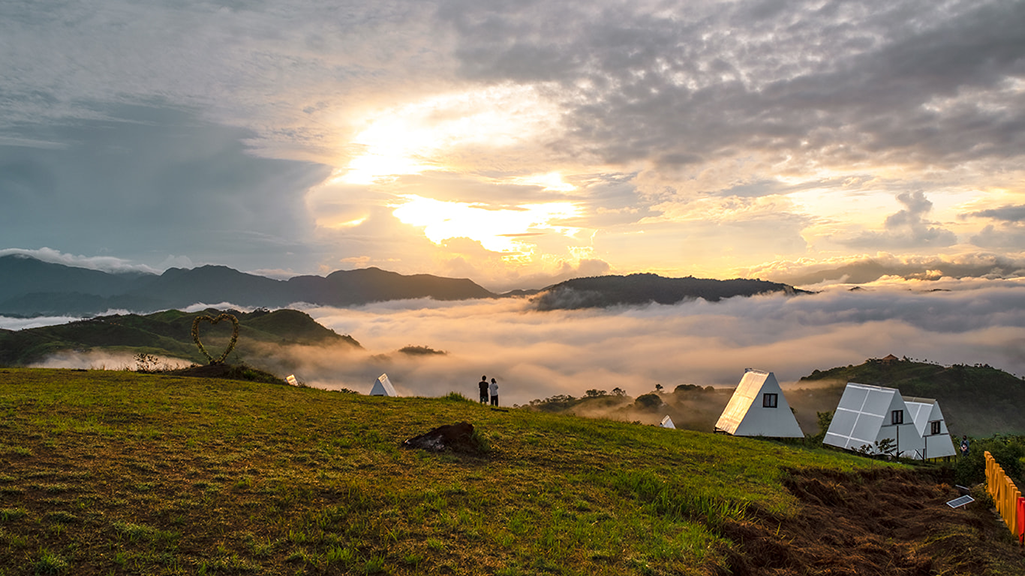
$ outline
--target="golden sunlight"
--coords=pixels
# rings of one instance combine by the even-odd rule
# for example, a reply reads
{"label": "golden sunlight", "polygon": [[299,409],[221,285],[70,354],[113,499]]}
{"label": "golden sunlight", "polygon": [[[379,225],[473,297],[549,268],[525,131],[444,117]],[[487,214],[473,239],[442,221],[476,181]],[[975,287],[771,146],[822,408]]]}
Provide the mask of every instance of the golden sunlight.
{"label": "golden sunlight", "polygon": [[[534,87],[509,85],[437,96],[383,111],[365,121],[367,127],[358,133],[351,142],[362,149],[362,153],[351,159],[344,173],[337,179],[345,183],[366,185],[405,174],[417,174],[427,170],[446,170],[445,153],[460,146],[477,145],[505,147],[524,142],[557,124],[556,114],[552,106],[544,102]],[[559,176],[557,185],[566,186]]]}
{"label": "golden sunlight", "polygon": [[552,221],[578,216],[581,210],[573,203],[565,202],[520,205],[512,209],[490,209],[481,204],[442,201],[411,195],[404,195],[406,201],[392,212],[403,223],[424,228],[425,236],[437,245],[447,239],[464,237],[480,242],[485,249],[496,252],[513,252],[530,251],[530,245],[526,238],[552,232],[570,236],[577,232],[576,228],[555,225]]}

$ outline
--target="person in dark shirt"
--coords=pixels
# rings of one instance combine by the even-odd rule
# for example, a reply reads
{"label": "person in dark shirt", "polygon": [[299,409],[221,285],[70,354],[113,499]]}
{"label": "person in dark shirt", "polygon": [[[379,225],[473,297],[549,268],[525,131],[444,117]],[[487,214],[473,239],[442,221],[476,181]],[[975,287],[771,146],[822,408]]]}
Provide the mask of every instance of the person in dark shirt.
{"label": "person in dark shirt", "polygon": [[489,400],[489,386],[486,375],[484,375],[479,383],[480,403],[487,404]]}

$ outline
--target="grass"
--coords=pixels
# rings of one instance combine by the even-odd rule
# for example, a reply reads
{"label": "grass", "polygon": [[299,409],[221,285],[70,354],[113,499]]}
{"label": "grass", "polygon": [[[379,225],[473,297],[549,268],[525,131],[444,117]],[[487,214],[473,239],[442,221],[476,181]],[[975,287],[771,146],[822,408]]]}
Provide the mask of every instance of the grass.
{"label": "grass", "polygon": [[[761,509],[784,516],[794,503],[781,484],[788,468],[823,467],[846,470],[881,464],[834,452],[778,443],[516,410],[497,412],[452,395],[438,399],[373,397],[275,385],[124,372],[0,369],[0,547],[4,576],[39,574],[521,574],[702,574],[719,561],[724,542],[716,533],[717,524]],[[480,457],[400,449],[400,442],[440,425],[463,421],[474,424]]]}

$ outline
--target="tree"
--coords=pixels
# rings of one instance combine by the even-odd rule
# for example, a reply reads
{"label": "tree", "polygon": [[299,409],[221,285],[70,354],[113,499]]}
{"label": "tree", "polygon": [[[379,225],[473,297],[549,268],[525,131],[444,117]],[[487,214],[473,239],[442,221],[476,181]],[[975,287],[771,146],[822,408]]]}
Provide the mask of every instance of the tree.
{"label": "tree", "polygon": [[661,398],[657,394],[651,393],[642,395],[636,398],[634,405],[641,409],[652,410],[661,407],[663,403]]}
{"label": "tree", "polygon": [[586,397],[593,398],[606,396],[609,394],[604,390],[590,389],[585,392]]}
{"label": "tree", "polygon": [[660,383],[656,383],[655,387],[656,391],[660,392],[665,388]]}
{"label": "tree", "polygon": [[625,390],[618,387],[617,387],[612,390],[612,394],[616,396],[623,396],[627,395]]}

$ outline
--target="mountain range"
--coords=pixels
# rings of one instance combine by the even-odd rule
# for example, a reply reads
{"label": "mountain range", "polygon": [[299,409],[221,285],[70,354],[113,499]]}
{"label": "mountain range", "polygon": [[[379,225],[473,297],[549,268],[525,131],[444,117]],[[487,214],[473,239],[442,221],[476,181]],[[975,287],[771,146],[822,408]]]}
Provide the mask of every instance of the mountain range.
{"label": "mountain range", "polygon": [[391,300],[429,298],[436,300],[459,300],[513,296],[528,296],[539,310],[567,309],[655,303],[670,304],[687,299],[702,298],[711,301],[737,296],[750,296],[763,293],[798,294],[802,292],[786,284],[747,279],[721,280],[692,278],[666,278],[652,274],[615,275],[572,279],[540,290],[517,290],[503,294],[494,293],[468,279],[445,278],[426,274],[406,275],[374,268],[334,272],[326,276],[305,275],[282,280],[241,272],[224,266],[210,265],[190,269],[172,268],[160,274],[135,272],[113,273],[46,262],[24,255],[0,256],[0,315],[14,317],[57,316],[62,315],[84,317],[120,310],[143,314],[163,310],[187,308],[198,303],[211,304],[229,303],[244,308],[281,308],[300,303],[324,306],[346,307]]}
{"label": "mountain range", "polygon": [[50,263],[19,255],[9,255],[0,259],[0,315],[15,316],[68,315],[85,316],[103,313],[109,310],[127,310],[140,313],[188,307],[197,303],[215,304],[227,302],[244,307],[281,308],[297,303],[342,307],[398,299],[432,298],[436,300],[456,300],[493,297],[497,295],[467,279],[453,279],[421,274],[408,276],[375,268],[333,272],[327,276],[297,276],[284,281],[241,272],[224,266],[209,265],[191,269],[171,268],[161,274],[131,273],[111,273]]}

